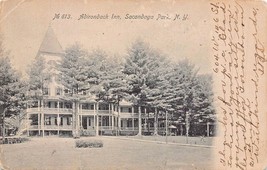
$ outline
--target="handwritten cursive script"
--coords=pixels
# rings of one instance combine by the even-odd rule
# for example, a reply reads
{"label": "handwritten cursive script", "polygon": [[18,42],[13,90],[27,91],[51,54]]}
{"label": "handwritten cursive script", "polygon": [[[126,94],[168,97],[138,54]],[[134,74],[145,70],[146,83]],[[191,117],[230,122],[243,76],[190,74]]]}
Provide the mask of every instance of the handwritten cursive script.
{"label": "handwritten cursive script", "polygon": [[217,84],[221,87],[218,91],[217,98],[220,106],[217,110],[218,114],[218,121],[222,128],[223,141],[221,143],[222,149],[218,152],[221,164],[226,167],[235,168],[243,170],[253,167],[258,163],[260,135],[259,126],[259,97],[258,99],[260,77],[264,75],[265,50],[258,33],[258,15],[261,11],[256,8],[248,9],[244,9],[239,2],[229,3],[220,2],[210,3],[210,7],[213,18],[213,33],[211,38],[213,55],[214,60],[213,71],[220,80]]}

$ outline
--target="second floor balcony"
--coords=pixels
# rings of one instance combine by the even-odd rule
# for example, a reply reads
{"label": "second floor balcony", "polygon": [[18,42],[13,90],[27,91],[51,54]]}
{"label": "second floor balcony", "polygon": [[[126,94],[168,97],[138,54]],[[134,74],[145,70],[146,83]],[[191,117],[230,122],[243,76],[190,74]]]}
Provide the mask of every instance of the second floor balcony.
{"label": "second floor balcony", "polygon": [[73,110],[70,108],[50,108],[47,107],[43,108],[28,108],[27,111],[29,113],[40,113],[42,112],[48,114],[46,113],[51,114],[56,114],[60,113],[65,114],[72,114]]}
{"label": "second floor balcony", "polygon": [[[30,114],[44,113],[45,114],[71,114],[73,113],[73,109],[71,108],[51,108],[47,107],[41,108],[35,107],[37,108],[28,108],[27,111]],[[99,110],[83,109],[79,109],[79,114],[84,115],[92,115],[96,114],[101,115],[107,115],[114,114],[115,112],[111,110]]]}

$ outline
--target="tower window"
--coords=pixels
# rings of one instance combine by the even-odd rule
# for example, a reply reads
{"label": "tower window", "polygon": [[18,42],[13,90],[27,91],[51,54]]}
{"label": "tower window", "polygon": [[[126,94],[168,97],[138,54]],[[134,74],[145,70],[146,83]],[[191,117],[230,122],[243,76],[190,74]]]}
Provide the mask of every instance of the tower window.
{"label": "tower window", "polygon": [[49,88],[44,88],[43,91],[43,95],[49,95]]}
{"label": "tower window", "polygon": [[61,88],[57,88],[56,91],[56,95],[60,95],[58,96],[62,95],[62,89]]}

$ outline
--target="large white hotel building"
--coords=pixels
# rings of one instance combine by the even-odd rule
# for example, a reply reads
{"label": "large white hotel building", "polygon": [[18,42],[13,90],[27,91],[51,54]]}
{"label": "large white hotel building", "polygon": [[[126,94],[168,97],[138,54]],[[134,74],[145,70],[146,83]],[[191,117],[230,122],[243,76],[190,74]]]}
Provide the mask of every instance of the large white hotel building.
{"label": "large white hotel building", "polygon": [[[97,101],[93,98],[80,101],[77,108],[74,108],[75,106],[73,102],[66,97],[65,91],[63,85],[56,80],[57,69],[53,67],[55,73],[52,77],[51,82],[43,90],[43,94],[42,99],[36,100],[31,100],[27,110],[27,118],[30,122],[27,127],[27,132],[29,136],[46,136],[50,135],[67,136],[80,136],[103,135],[136,135],[138,132],[138,120],[139,122],[138,113],[138,108],[127,101],[121,101],[119,106],[112,103],[108,103],[103,101]],[[37,55],[44,58],[47,66],[53,66],[54,63],[60,62],[64,54],[63,50],[54,33],[53,29],[49,27],[45,35],[38,52]],[[142,133],[152,134],[154,131],[154,113],[147,112],[145,108],[141,108],[142,115],[141,119],[142,127]],[[166,130],[163,115],[159,115],[157,130],[159,134],[163,134]],[[181,135],[184,131],[184,125],[179,127]]]}

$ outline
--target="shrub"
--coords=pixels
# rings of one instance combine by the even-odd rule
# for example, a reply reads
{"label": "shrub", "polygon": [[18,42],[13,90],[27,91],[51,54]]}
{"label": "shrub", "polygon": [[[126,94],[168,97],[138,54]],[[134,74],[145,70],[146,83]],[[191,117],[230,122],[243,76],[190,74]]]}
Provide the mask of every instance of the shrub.
{"label": "shrub", "polygon": [[75,146],[78,148],[98,148],[103,147],[103,142],[99,140],[77,140]]}
{"label": "shrub", "polygon": [[21,143],[29,141],[29,138],[25,137],[9,137],[5,138],[4,142],[2,138],[1,137],[0,144],[12,144]]}

